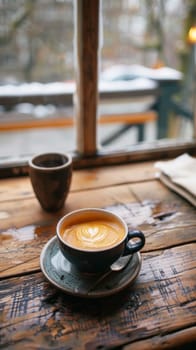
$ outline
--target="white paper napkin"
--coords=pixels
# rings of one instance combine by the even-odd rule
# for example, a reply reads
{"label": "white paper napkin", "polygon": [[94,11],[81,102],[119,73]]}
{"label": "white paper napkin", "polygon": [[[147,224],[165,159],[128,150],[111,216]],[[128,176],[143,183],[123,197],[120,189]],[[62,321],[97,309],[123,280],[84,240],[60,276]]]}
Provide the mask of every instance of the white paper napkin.
{"label": "white paper napkin", "polygon": [[160,170],[159,176],[161,181],[170,188],[178,193],[189,201],[196,207],[196,159],[186,153],[172,160],[166,161],[160,161],[155,163],[155,167]]}

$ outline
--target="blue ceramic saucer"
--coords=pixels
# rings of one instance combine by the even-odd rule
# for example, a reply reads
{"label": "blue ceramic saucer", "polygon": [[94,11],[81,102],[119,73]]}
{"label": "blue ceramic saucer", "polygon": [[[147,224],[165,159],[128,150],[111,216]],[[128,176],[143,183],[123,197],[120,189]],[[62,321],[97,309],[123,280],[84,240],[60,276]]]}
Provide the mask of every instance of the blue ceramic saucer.
{"label": "blue ceramic saucer", "polygon": [[79,271],[63,256],[59,249],[57,238],[55,236],[47,242],[41,253],[40,262],[41,269],[47,280],[55,286],[66,293],[80,297],[93,298],[98,298],[112,295],[122,290],[131,284],[135,279],[139,273],[141,268],[141,256],[139,252],[135,253],[126,267],[122,270],[118,272],[112,272],[108,273],[102,278],[103,273],[97,274],[86,274]]}

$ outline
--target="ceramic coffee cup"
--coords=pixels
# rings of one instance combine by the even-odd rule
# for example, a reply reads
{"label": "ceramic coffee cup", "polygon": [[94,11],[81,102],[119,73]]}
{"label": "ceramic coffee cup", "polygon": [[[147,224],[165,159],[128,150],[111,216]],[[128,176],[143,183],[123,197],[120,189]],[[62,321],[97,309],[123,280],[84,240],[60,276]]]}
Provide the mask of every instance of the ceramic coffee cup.
{"label": "ceramic coffee cup", "polygon": [[55,153],[44,153],[35,156],[29,160],[29,174],[32,186],[36,196],[39,202],[43,209],[49,212],[59,211],[64,205],[66,199],[69,192],[72,176],[72,160],[71,156],[67,154]]}
{"label": "ceramic coffee cup", "polygon": [[132,254],[139,251],[145,245],[145,235],[140,231],[129,231],[126,223],[121,217],[107,210],[95,208],[88,208],[74,211],[61,218],[57,225],[56,233],[60,249],[65,258],[71,262],[78,270],[85,272],[100,272],[108,269],[111,264],[121,256],[124,255]]}

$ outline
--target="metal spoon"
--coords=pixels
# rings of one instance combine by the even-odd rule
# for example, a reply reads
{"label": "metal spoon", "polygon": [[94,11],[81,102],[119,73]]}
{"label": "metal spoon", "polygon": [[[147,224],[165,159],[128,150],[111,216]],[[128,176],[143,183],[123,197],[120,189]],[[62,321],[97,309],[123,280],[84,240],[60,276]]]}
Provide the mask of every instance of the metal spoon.
{"label": "metal spoon", "polygon": [[118,259],[110,266],[110,270],[115,271],[115,272],[123,270],[127,265],[131,259],[133,255],[132,254],[130,255],[123,256]]}
{"label": "metal spoon", "polygon": [[109,270],[98,278],[93,285],[89,288],[88,293],[94,290],[101,281],[102,281],[109,275],[113,272],[118,272],[123,270],[128,264],[132,258],[133,255],[131,254],[132,255],[123,256],[118,259],[111,265]]}

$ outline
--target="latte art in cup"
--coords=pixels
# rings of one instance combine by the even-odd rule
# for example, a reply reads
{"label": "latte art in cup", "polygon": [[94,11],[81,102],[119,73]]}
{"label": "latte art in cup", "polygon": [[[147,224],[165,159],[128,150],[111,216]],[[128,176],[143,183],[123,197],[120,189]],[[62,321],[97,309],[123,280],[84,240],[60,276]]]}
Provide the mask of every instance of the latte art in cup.
{"label": "latte art in cup", "polygon": [[87,249],[93,250],[102,249],[110,247],[116,244],[122,240],[124,236],[124,231],[120,224],[114,221],[102,220],[90,220],[92,221],[87,221],[74,224],[65,228],[63,234],[62,232],[62,237],[65,242],[70,245],[76,248],[80,249],[89,250]]}
{"label": "latte art in cup", "polygon": [[[70,212],[60,219],[57,225],[56,232],[60,250],[63,255],[73,266],[81,272],[90,273],[99,273],[108,270],[113,263],[121,256],[133,254],[139,251],[145,245],[145,237],[143,233],[137,230],[133,231],[129,231],[127,224],[120,216],[107,210],[98,208],[85,208]],[[137,238],[136,242],[129,242],[133,238]]]}

